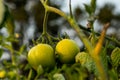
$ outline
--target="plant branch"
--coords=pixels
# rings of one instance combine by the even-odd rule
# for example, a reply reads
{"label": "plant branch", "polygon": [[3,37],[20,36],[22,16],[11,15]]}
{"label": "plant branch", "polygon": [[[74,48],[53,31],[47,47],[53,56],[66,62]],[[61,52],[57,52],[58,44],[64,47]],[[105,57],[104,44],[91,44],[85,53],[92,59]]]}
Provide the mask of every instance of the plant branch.
{"label": "plant branch", "polygon": [[79,27],[75,20],[69,15],[67,15],[63,12],[58,9],[55,8],[47,5],[43,2],[45,1],[41,1],[43,5],[45,8],[46,9],[51,12],[53,12],[58,14],[66,19],[70,24],[73,29],[77,32],[80,39],[81,39],[88,51],[95,62],[97,68],[100,74],[101,80],[107,80],[107,76],[105,74],[107,73],[105,72],[103,67],[99,56],[95,57],[94,47],[93,46],[90,42],[86,36]]}
{"label": "plant branch", "polygon": [[71,27],[73,27],[78,34],[79,38],[82,40],[85,45],[85,46],[88,50],[90,53],[92,49],[93,50],[92,44],[90,42],[87,38],[86,36],[79,27],[75,20],[68,15],[67,15],[63,12],[58,9],[55,8],[44,4],[44,1],[43,4],[44,6],[48,11],[56,13],[63,17],[70,23]]}
{"label": "plant branch", "polygon": [[47,32],[47,24],[48,16],[48,12],[45,8],[45,14],[43,24],[43,34],[46,34]]}

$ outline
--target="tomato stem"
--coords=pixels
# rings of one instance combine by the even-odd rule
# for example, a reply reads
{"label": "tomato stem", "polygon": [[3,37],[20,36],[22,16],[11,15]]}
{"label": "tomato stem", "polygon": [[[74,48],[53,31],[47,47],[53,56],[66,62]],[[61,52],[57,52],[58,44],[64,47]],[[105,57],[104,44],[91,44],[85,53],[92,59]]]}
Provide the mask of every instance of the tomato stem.
{"label": "tomato stem", "polygon": [[41,34],[45,34],[43,35],[47,34],[47,24],[48,16],[49,12],[45,9],[45,13],[43,25],[43,33]]}
{"label": "tomato stem", "polygon": [[95,46],[96,38],[95,37],[95,33],[94,29],[93,22],[90,22],[91,30],[93,39],[92,43],[93,41],[93,46]]}

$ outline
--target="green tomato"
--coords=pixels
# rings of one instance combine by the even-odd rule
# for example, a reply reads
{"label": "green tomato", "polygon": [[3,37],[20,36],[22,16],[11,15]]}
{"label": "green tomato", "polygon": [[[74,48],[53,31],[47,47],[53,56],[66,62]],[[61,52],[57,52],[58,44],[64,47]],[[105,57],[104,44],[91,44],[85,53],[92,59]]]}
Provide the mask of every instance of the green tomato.
{"label": "green tomato", "polygon": [[59,42],[58,43],[56,46],[56,53],[58,56],[59,60],[63,63],[73,63],[75,61],[75,57],[78,52],[80,51],[79,47],[76,43],[76,42],[70,39],[64,39]]}
{"label": "green tomato", "polygon": [[53,48],[49,45],[47,44],[39,44],[35,46],[30,49],[28,53],[28,61],[32,67],[36,70],[40,64],[43,68],[47,68],[45,67],[50,68],[54,67],[55,63],[55,56]]}

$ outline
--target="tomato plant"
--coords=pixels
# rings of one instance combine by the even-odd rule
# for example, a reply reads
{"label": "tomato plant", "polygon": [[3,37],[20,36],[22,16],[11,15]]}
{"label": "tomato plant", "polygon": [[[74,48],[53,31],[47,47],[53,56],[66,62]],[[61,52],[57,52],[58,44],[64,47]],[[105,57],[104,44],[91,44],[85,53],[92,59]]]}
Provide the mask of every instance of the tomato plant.
{"label": "tomato plant", "polygon": [[[38,35],[37,39],[32,39],[31,42],[32,45],[26,44],[24,44],[24,40],[20,41],[25,37],[26,39],[26,36],[22,37],[24,35],[15,32],[15,23],[13,15],[10,13],[9,8],[5,3],[1,0],[0,6],[2,6],[2,8],[0,12],[0,29],[1,29],[5,28],[9,34],[5,37],[4,34],[0,33],[0,79],[7,80],[39,80],[37,79],[44,80],[90,80],[119,80],[120,78],[120,70],[119,72],[120,66],[120,47],[119,49],[120,44],[119,40],[110,37],[106,35],[107,30],[109,27],[111,23],[109,21],[104,24],[101,33],[99,33],[95,32],[94,25],[95,21],[98,20],[98,16],[95,15],[96,7],[96,0],[91,0],[90,4],[84,4],[86,13],[88,14],[88,21],[87,28],[86,28],[82,25],[78,25],[78,23],[73,14],[72,9],[71,0],[69,2],[69,14],[67,14],[55,7],[51,6],[49,0],[40,0],[41,4],[44,9],[44,15],[42,30],[43,28],[42,33]],[[48,14],[53,13],[58,15],[66,20],[82,42],[84,46],[82,48],[77,45],[80,44],[76,42],[70,38],[68,34],[61,36],[61,34],[57,34],[56,36],[52,35],[48,30],[48,26],[47,26],[50,15]],[[5,58],[4,59],[4,54],[9,55],[9,57]],[[23,18],[23,16],[21,17],[16,17],[20,19],[17,20],[19,20]],[[19,8],[21,11],[24,7]],[[88,35],[87,36],[84,32],[88,33]],[[20,4],[25,5],[25,1],[24,4]]]}

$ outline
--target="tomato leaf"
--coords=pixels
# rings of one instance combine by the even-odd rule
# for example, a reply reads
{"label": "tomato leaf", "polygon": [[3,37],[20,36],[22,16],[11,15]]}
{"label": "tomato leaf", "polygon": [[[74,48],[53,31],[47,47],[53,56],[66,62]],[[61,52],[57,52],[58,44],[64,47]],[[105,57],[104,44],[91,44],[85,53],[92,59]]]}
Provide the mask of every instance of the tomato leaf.
{"label": "tomato leaf", "polygon": [[108,58],[106,52],[107,54],[106,47],[103,47],[101,52],[100,55],[101,60],[103,64],[105,70],[107,71],[108,69]]}
{"label": "tomato leaf", "polygon": [[84,52],[81,52],[77,54],[75,60],[76,58],[76,62],[79,62],[82,66],[87,68],[89,70],[87,71],[93,72],[95,70],[95,66],[94,62],[88,53]]}
{"label": "tomato leaf", "polygon": [[65,80],[64,76],[62,76],[64,75],[60,73],[56,73],[53,75],[53,79],[56,80]]}
{"label": "tomato leaf", "polygon": [[120,48],[116,47],[112,52],[111,56],[112,64],[114,67],[118,67],[120,64]]}

